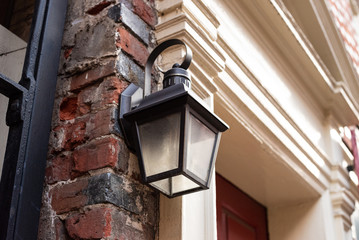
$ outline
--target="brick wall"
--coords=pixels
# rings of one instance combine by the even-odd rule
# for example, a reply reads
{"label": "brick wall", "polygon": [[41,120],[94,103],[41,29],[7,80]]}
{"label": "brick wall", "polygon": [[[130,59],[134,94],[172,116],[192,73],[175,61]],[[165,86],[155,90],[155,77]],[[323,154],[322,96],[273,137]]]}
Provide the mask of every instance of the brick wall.
{"label": "brick wall", "polygon": [[69,0],[67,17],[64,34],[61,64],[59,70],[58,84],[53,116],[52,129],[50,140],[39,231],[39,239],[156,239],[158,226],[158,194],[140,182],[139,170],[136,157],[128,151],[118,125],[118,103],[121,92],[132,82],[142,85],[144,78],[144,65],[150,50],[155,46],[152,30],[156,22],[156,14],[153,0],[129,0],[103,1],[89,0],[83,1]]}
{"label": "brick wall", "polygon": [[335,23],[343,39],[344,45],[349,55],[352,60],[354,68],[359,75],[359,47],[357,39],[358,38],[358,34],[355,29],[354,23],[355,11],[358,6],[356,0],[328,0],[329,6],[334,18]]}

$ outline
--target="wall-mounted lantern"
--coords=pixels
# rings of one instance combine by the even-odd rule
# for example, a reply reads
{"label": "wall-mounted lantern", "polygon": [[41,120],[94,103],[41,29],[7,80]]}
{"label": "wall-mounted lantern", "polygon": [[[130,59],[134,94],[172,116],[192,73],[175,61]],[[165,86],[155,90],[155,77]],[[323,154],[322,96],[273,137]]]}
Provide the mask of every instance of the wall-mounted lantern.
{"label": "wall-mounted lantern", "polygon": [[[189,66],[192,59],[192,51],[181,40],[173,39],[164,42],[154,49],[148,58],[145,70],[145,80],[144,91],[133,83],[121,94],[120,121],[126,142],[130,149],[136,152],[143,181],[169,197],[174,197],[201,190],[208,189],[219,145],[221,133],[227,130],[228,126],[201,103],[201,99],[190,89],[191,83],[189,74],[186,70]],[[186,55],[182,64],[175,64],[173,68],[164,73],[163,90],[150,94],[150,85],[152,67],[155,60],[162,51],[169,47],[180,43],[186,47]]]}

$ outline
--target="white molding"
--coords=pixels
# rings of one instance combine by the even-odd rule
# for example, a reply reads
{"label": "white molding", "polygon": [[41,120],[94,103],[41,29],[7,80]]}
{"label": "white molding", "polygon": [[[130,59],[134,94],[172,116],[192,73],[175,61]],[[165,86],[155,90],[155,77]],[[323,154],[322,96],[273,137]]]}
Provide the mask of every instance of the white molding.
{"label": "white molding", "polygon": [[345,233],[346,232],[350,230],[352,224],[351,221],[351,216],[354,211],[355,207],[355,199],[352,193],[349,191],[345,189],[340,189],[329,192],[331,193],[332,204],[333,204],[334,217],[339,218],[340,218],[344,228]]}

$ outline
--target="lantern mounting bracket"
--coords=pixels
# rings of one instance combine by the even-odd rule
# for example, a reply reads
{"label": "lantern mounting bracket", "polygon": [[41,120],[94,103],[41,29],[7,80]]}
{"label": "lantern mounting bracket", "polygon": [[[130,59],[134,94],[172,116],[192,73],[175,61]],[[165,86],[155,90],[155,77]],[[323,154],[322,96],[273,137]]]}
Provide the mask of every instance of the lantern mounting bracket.
{"label": "lantern mounting bracket", "polygon": [[124,119],[124,115],[132,110],[137,107],[142,100],[143,98],[143,89],[136,85],[131,83],[122,93],[120,97],[120,112],[119,110],[120,125],[125,141],[129,149],[133,152],[135,152],[134,145],[134,140],[131,133],[128,129],[131,129],[131,125],[129,122]]}
{"label": "lantern mounting bracket", "polygon": [[[186,54],[182,63],[178,68],[185,69],[186,71],[190,65],[192,58],[192,52],[190,48],[181,40],[177,39],[171,39],[166,41],[165,41],[158,45],[150,54],[146,63],[145,70],[145,74],[144,91],[143,95],[144,97],[148,96],[151,92],[151,72],[154,62],[159,55],[166,49],[172,46],[177,45],[184,45],[186,49]],[[162,69],[161,72],[163,72]]]}

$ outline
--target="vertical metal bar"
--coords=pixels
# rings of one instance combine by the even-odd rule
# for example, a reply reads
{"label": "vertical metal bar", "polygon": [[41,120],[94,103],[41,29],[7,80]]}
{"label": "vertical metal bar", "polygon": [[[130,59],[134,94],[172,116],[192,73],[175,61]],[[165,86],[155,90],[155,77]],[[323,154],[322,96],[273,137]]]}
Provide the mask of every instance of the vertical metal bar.
{"label": "vertical metal bar", "polygon": [[[34,76],[36,76],[36,90],[33,105],[26,152],[26,164],[23,170],[23,174],[21,182],[21,191],[16,219],[15,234],[15,239],[36,239],[37,237],[43,187],[44,175],[48,148],[48,144],[51,126],[52,112],[56,86],[62,38],[67,6],[67,0],[47,0],[48,3],[44,18],[44,22],[39,43],[39,53],[34,70]],[[29,68],[34,65],[30,61]]]}
{"label": "vertical metal bar", "polygon": [[22,78],[19,83],[29,91],[22,89],[21,93],[10,97],[10,102],[21,101],[21,121],[15,123],[10,126],[4,165],[4,169],[0,185],[0,239],[36,239],[37,236],[43,186],[44,173],[51,122],[52,111],[57,78],[57,72],[67,5],[67,0],[37,0],[32,26],[32,32],[26,54]]}
{"label": "vertical metal bar", "polygon": [[[1,207],[1,211],[5,211],[6,215],[0,217],[1,221],[4,225],[0,227],[1,231],[0,235],[2,239],[15,239],[15,232],[16,218],[19,205],[19,201],[23,169],[27,158],[26,153],[26,149],[28,141],[28,136],[31,120],[31,114],[36,84],[35,85],[34,74],[25,75],[24,72],[34,72],[35,67],[28,67],[30,66],[34,66],[38,55],[41,34],[46,11],[47,1],[37,0],[36,4],[31,27],[31,34],[27,48],[23,70],[23,74],[19,83],[28,89],[27,93],[21,96],[23,105],[20,107],[25,110],[22,122],[14,126],[10,126],[9,135],[4,163],[4,167],[10,172],[6,174],[5,182],[3,176],[1,180],[0,193],[1,194],[0,199],[5,198],[6,202]],[[10,99],[9,107],[14,99]],[[10,142],[15,141],[18,145],[15,145]]]}
{"label": "vertical metal bar", "polygon": [[[7,144],[1,179],[0,190],[0,239],[2,240],[7,239],[8,233],[12,234],[14,225],[10,216],[10,211],[16,209],[16,204],[14,205],[12,201],[13,191],[19,187],[14,184],[16,174],[17,162],[19,158],[20,152],[21,138],[23,127],[23,122],[12,125],[10,125]],[[13,100],[14,99],[9,99],[9,105]],[[19,97],[22,98],[22,96]]]}

